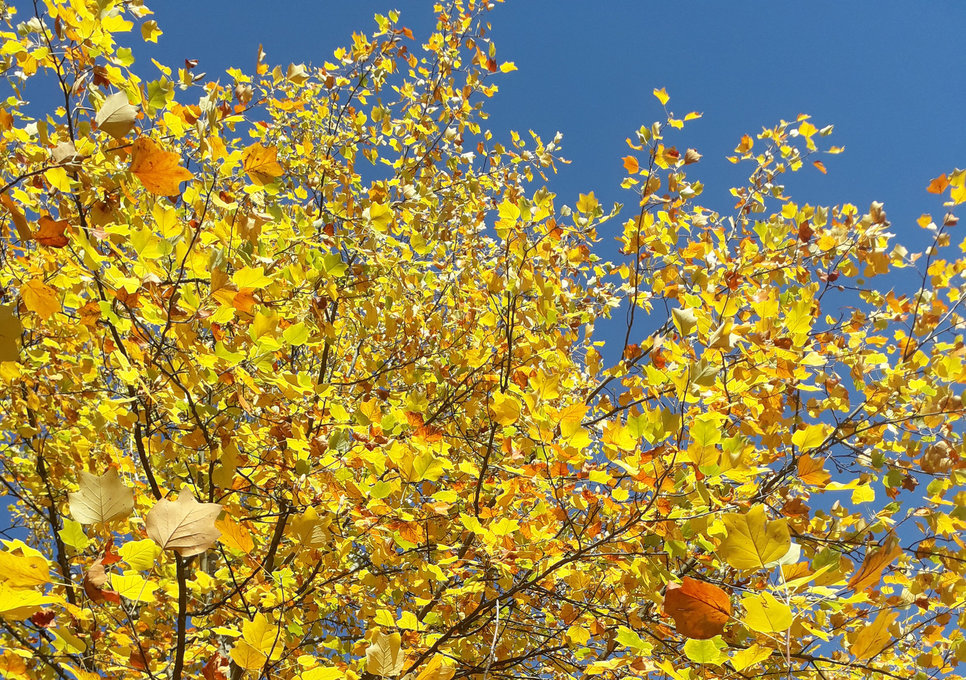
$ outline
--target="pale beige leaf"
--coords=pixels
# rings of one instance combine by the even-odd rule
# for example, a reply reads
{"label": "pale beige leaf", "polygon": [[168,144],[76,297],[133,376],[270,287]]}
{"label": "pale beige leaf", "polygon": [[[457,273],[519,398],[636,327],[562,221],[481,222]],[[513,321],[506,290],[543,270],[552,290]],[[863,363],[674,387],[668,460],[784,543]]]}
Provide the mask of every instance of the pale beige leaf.
{"label": "pale beige leaf", "polygon": [[98,128],[116,139],[122,138],[133,128],[138,109],[130,103],[125,92],[119,92],[108,97],[97,112],[95,119]]}
{"label": "pale beige leaf", "polygon": [[221,510],[221,505],[212,503],[198,503],[190,489],[183,489],[176,501],[160,500],[145,517],[147,535],[163,549],[177,551],[181,556],[186,557],[202,553],[211,547],[221,534],[214,523]]}
{"label": "pale beige leaf", "polygon": [[96,524],[126,517],[133,511],[134,505],[133,490],[122,483],[115,469],[111,468],[103,475],[97,476],[85,471],[80,472],[79,491],[68,494],[70,512],[74,519],[82,524]]}
{"label": "pale beige leaf", "polygon": [[386,635],[380,631],[375,634],[371,643],[366,652],[366,670],[374,675],[385,677],[397,676],[403,670],[404,658],[400,649],[401,637],[399,633]]}

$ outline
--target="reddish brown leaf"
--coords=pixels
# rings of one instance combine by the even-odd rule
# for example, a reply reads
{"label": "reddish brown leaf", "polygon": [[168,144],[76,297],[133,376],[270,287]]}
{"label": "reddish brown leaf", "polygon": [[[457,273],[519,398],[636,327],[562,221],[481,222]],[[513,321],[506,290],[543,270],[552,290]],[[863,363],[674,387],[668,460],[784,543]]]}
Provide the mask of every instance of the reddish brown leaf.
{"label": "reddish brown leaf", "polygon": [[69,240],[65,232],[69,226],[69,222],[65,220],[54,220],[49,217],[45,216],[38,220],[39,230],[33,234],[33,239],[44,246],[58,248],[66,246]]}
{"label": "reddish brown leaf", "polygon": [[687,637],[697,639],[708,639],[721,633],[732,612],[729,595],[723,590],[709,583],[685,577],[681,584],[672,583],[668,584],[664,600],[664,612],[674,619],[677,631]]}

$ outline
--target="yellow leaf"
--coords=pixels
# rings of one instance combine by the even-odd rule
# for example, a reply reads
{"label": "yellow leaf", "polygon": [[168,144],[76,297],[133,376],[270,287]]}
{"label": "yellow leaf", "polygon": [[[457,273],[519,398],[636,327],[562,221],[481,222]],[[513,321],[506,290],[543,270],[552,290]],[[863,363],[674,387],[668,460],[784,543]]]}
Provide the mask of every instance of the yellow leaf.
{"label": "yellow leaf", "polygon": [[416,680],[450,680],[455,674],[455,667],[448,658],[440,654],[435,654],[423,667],[416,677]]}
{"label": "yellow leaf", "polygon": [[659,100],[662,106],[666,105],[669,100],[669,96],[666,92],[666,88],[656,89],[656,87],[653,91],[654,96]]}
{"label": "yellow leaf", "polygon": [[42,319],[46,320],[61,310],[61,305],[56,291],[39,279],[32,279],[21,287],[21,296],[27,309],[39,315]]}
{"label": "yellow leaf", "polygon": [[157,20],[147,20],[141,26],[142,39],[148,42],[157,43],[159,38],[163,33],[158,26]]}
{"label": "yellow leaf", "polygon": [[239,289],[258,289],[266,287],[272,283],[272,278],[265,275],[263,267],[245,267],[235,272],[232,276],[232,280]]}
{"label": "yellow leaf", "polygon": [[807,426],[803,429],[795,431],[792,436],[792,443],[800,449],[804,451],[815,449],[822,445],[826,438],[827,434],[827,428],[825,425],[817,424]]}
{"label": "yellow leaf", "polygon": [[31,240],[32,234],[25,217],[23,213],[9,196],[5,193],[0,194],[0,202],[8,211],[14,224],[18,237],[21,242],[25,242]]}
{"label": "yellow leaf", "polygon": [[487,529],[495,535],[500,537],[507,536],[518,530],[520,526],[518,521],[505,517],[503,517],[487,526]]}
{"label": "yellow leaf", "polygon": [[284,174],[284,170],[277,160],[277,149],[273,147],[266,147],[255,142],[244,150],[243,157],[243,170],[255,184],[260,185],[268,184]]}
{"label": "yellow leaf", "polygon": [[26,619],[45,606],[60,602],[59,598],[42,594],[35,590],[15,588],[3,580],[0,584],[0,616],[8,620],[17,621]]}
{"label": "yellow leaf", "polygon": [[372,203],[368,209],[368,218],[373,227],[376,231],[383,232],[388,231],[393,218],[393,213],[390,207],[386,205],[378,203]]}
{"label": "yellow leaf", "polygon": [[20,347],[22,331],[22,326],[18,317],[14,312],[13,307],[7,306],[0,306],[0,362],[19,360]]}
{"label": "yellow leaf", "polygon": [[500,67],[500,71],[504,73],[512,72],[517,70],[517,67],[514,62],[504,62]]}
{"label": "yellow leaf", "polygon": [[0,551],[0,577],[6,585],[18,588],[29,588],[46,584],[50,582],[48,561],[42,557],[22,554],[22,551]]}
{"label": "yellow leaf", "polygon": [[599,201],[597,200],[593,191],[592,191],[587,194],[579,194],[578,200],[576,206],[578,211],[583,214],[591,214],[596,210],[599,205]]}
{"label": "yellow leaf", "polygon": [[161,552],[161,548],[150,538],[126,543],[118,548],[118,553],[125,562],[134,569],[139,570],[147,570],[152,568]]}
{"label": "yellow leaf", "polygon": [[493,394],[490,409],[494,420],[501,425],[506,426],[510,425],[517,421],[520,416],[521,410],[520,403],[511,395],[497,392]]}
{"label": "yellow leaf", "polygon": [[780,602],[768,592],[754,595],[747,595],[742,600],[742,604],[745,610],[744,624],[753,630],[763,633],[775,633],[787,630],[792,625],[792,614],[790,608],[785,604]]}
{"label": "yellow leaf", "polygon": [[739,672],[764,660],[771,656],[774,651],[770,648],[754,644],[746,648],[739,650],[731,656],[731,665]]}
{"label": "yellow leaf", "polygon": [[378,630],[373,637],[372,641],[366,651],[366,669],[369,673],[382,677],[390,677],[398,675],[403,670],[404,662],[404,656],[400,651],[401,639],[400,633],[394,633],[389,636]]}
{"label": "yellow leaf", "polygon": [[309,670],[302,673],[299,680],[336,680],[340,678],[345,677],[345,673],[337,667],[322,667],[320,666]]}
{"label": "yellow leaf", "polygon": [[231,659],[240,667],[247,670],[258,670],[264,667],[267,660],[267,655],[244,640],[236,642],[230,652]]}
{"label": "yellow leaf", "polygon": [[153,594],[157,587],[157,584],[149,582],[135,572],[131,571],[127,571],[122,574],[111,574],[111,583],[112,589],[122,596],[134,602],[153,602],[157,599]]}
{"label": "yellow leaf", "polygon": [[791,543],[790,536],[785,519],[770,521],[766,518],[764,505],[757,505],[744,514],[733,513],[725,514],[723,520],[728,532],[727,537],[720,545],[718,552],[735,569],[759,569],[770,563],[783,557],[789,550]]}
{"label": "yellow leaf", "polygon": [[130,171],[137,177],[148,192],[159,195],[170,196],[180,194],[180,184],[193,178],[192,173],[180,166],[180,158],[177,153],[165,151],[155,142],[151,139],[146,137],[139,137],[133,144],[130,166]]}
{"label": "yellow leaf", "polygon": [[569,440],[573,438],[583,430],[581,425],[588,409],[585,404],[578,402],[557,411],[556,416],[558,420],[562,436],[565,440]]}
{"label": "yellow leaf", "polygon": [[215,527],[221,531],[221,535],[218,540],[232,550],[246,554],[250,554],[254,548],[254,542],[251,534],[247,527],[231,518],[227,516],[215,522]]}
{"label": "yellow leaf", "polygon": [[855,658],[862,660],[872,658],[881,652],[892,640],[892,636],[888,629],[899,615],[895,611],[881,611],[872,623],[862,626],[853,639],[849,650]]}

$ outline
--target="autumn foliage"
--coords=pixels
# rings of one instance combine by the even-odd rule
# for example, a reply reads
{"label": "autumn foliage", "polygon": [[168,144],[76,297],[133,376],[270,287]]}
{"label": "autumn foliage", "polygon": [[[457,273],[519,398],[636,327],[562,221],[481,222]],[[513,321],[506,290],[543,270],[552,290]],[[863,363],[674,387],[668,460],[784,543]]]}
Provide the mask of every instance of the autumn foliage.
{"label": "autumn foliage", "polygon": [[[922,254],[894,244],[883,205],[826,207],[793,200],[783,178],[801,168],[823,171],[829,132],[804,116],[740,138],[731,161],[749,170],[727,211],[702,207],[701,158],[681,130],[699,114],[676,115],[665,90],[654,90],[663,118],[632,133],[623,163],[628,208],[604,209],[593,192],[558,198],[551,187],[561,139],[487,130],[484,105],[513,63],[497,61],[480,0],[448,0],[436,6],[436,30],[416,37],[391,13],[321,64],[273,65],[260,49],[253,69],[209,78],[191,61],[172,67],[141,62],[132,32],[154,42],[162,31],[139,0],[48,0],[3,7],[0,205],[0,433],[6,526],[0,560],[0,674],[8,678],[443,680],[458,678],[953,678],[965,654],[966,497],[961,392],[965,377],[962,246],[949,247],[966,191],[966,171],[923,179]],[[621,258],[603,262],[601,241],[617,235]]]}

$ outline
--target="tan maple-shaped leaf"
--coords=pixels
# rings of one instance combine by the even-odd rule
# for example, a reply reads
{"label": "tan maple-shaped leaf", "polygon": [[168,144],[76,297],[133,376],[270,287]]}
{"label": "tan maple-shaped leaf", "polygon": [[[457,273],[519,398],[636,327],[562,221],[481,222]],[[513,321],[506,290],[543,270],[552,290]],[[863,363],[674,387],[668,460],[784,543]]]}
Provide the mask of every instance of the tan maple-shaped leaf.
{"label": "tan maple-shaped leaf", "polygon": [[148,536],[163,549],[177,551],[181,556],[186,557],[202,553],[212,546],[221,534],[220,530],[215,526],[215,521],[221,511],[221,505],[212,503],[199,503],[190,490],[185,489],[179,495],[176,501],[160,500],[146,515],[145,521]]}
{"label": "tan maple-shaped leaf", "polygon": [[115,469],[111,468],[104,475],[98,476],[81,470],[79,482],[79,491],[69,494],[69,509],[74,519],[82,524],[96,524],[126,517],[134,510],[134,497],[133,490],[122,483]]}
{"label": "tan maple-shaped leaf", "polygon": [[371,674],[383,677],[397,676],[403,670],[404,658],[400,648],[401,636],[398,632],[388,635],[378,631],[374,636],[371,643],[366,651],[366,670]]}
{"label": "tan maple-shaped leaf", "polygon": [[246,148],[243,154],[243,170],[253,182],[259,185],[269,184],[276,178],[284,174],[284,170],[277,160],[277,149],[273,147],[266,147],[256,143]]}
{"label": "tan maple-shaped leaf", "polygon": [[19,319],[11,306],[0,306],[0,361],[19,361],[19,356],[22,327]]}
{"label": "tan maple-shaped leaf", "polygon": [[117,139],[123,138],[133,127],[137,112],[137,108],[131,104],[124,92],[119,92],[108,97],[101,106],[95,117],[95,122],[99,129]]}
{"label": "tan maple-shaped leaf", "polygon": [[180,194],[180,183],[194,178],[192,173],[180,165],[180,158],[177,153],[166,151],[152,139],[145,137],[139,137],[133,144],[130,166],[130,171],[137,177],[148,192],[159,195],[170,196]]}
{"label": "tan maple-shaped leaf", "polygon": [[687,637],[695,639],[708,639],[721,633],[732,612],[729,595],[722,589],[709,583],[685,577],[681,584],[672,583],[668,584],[664,600],[664,612],[674,619],[677,632]]}

